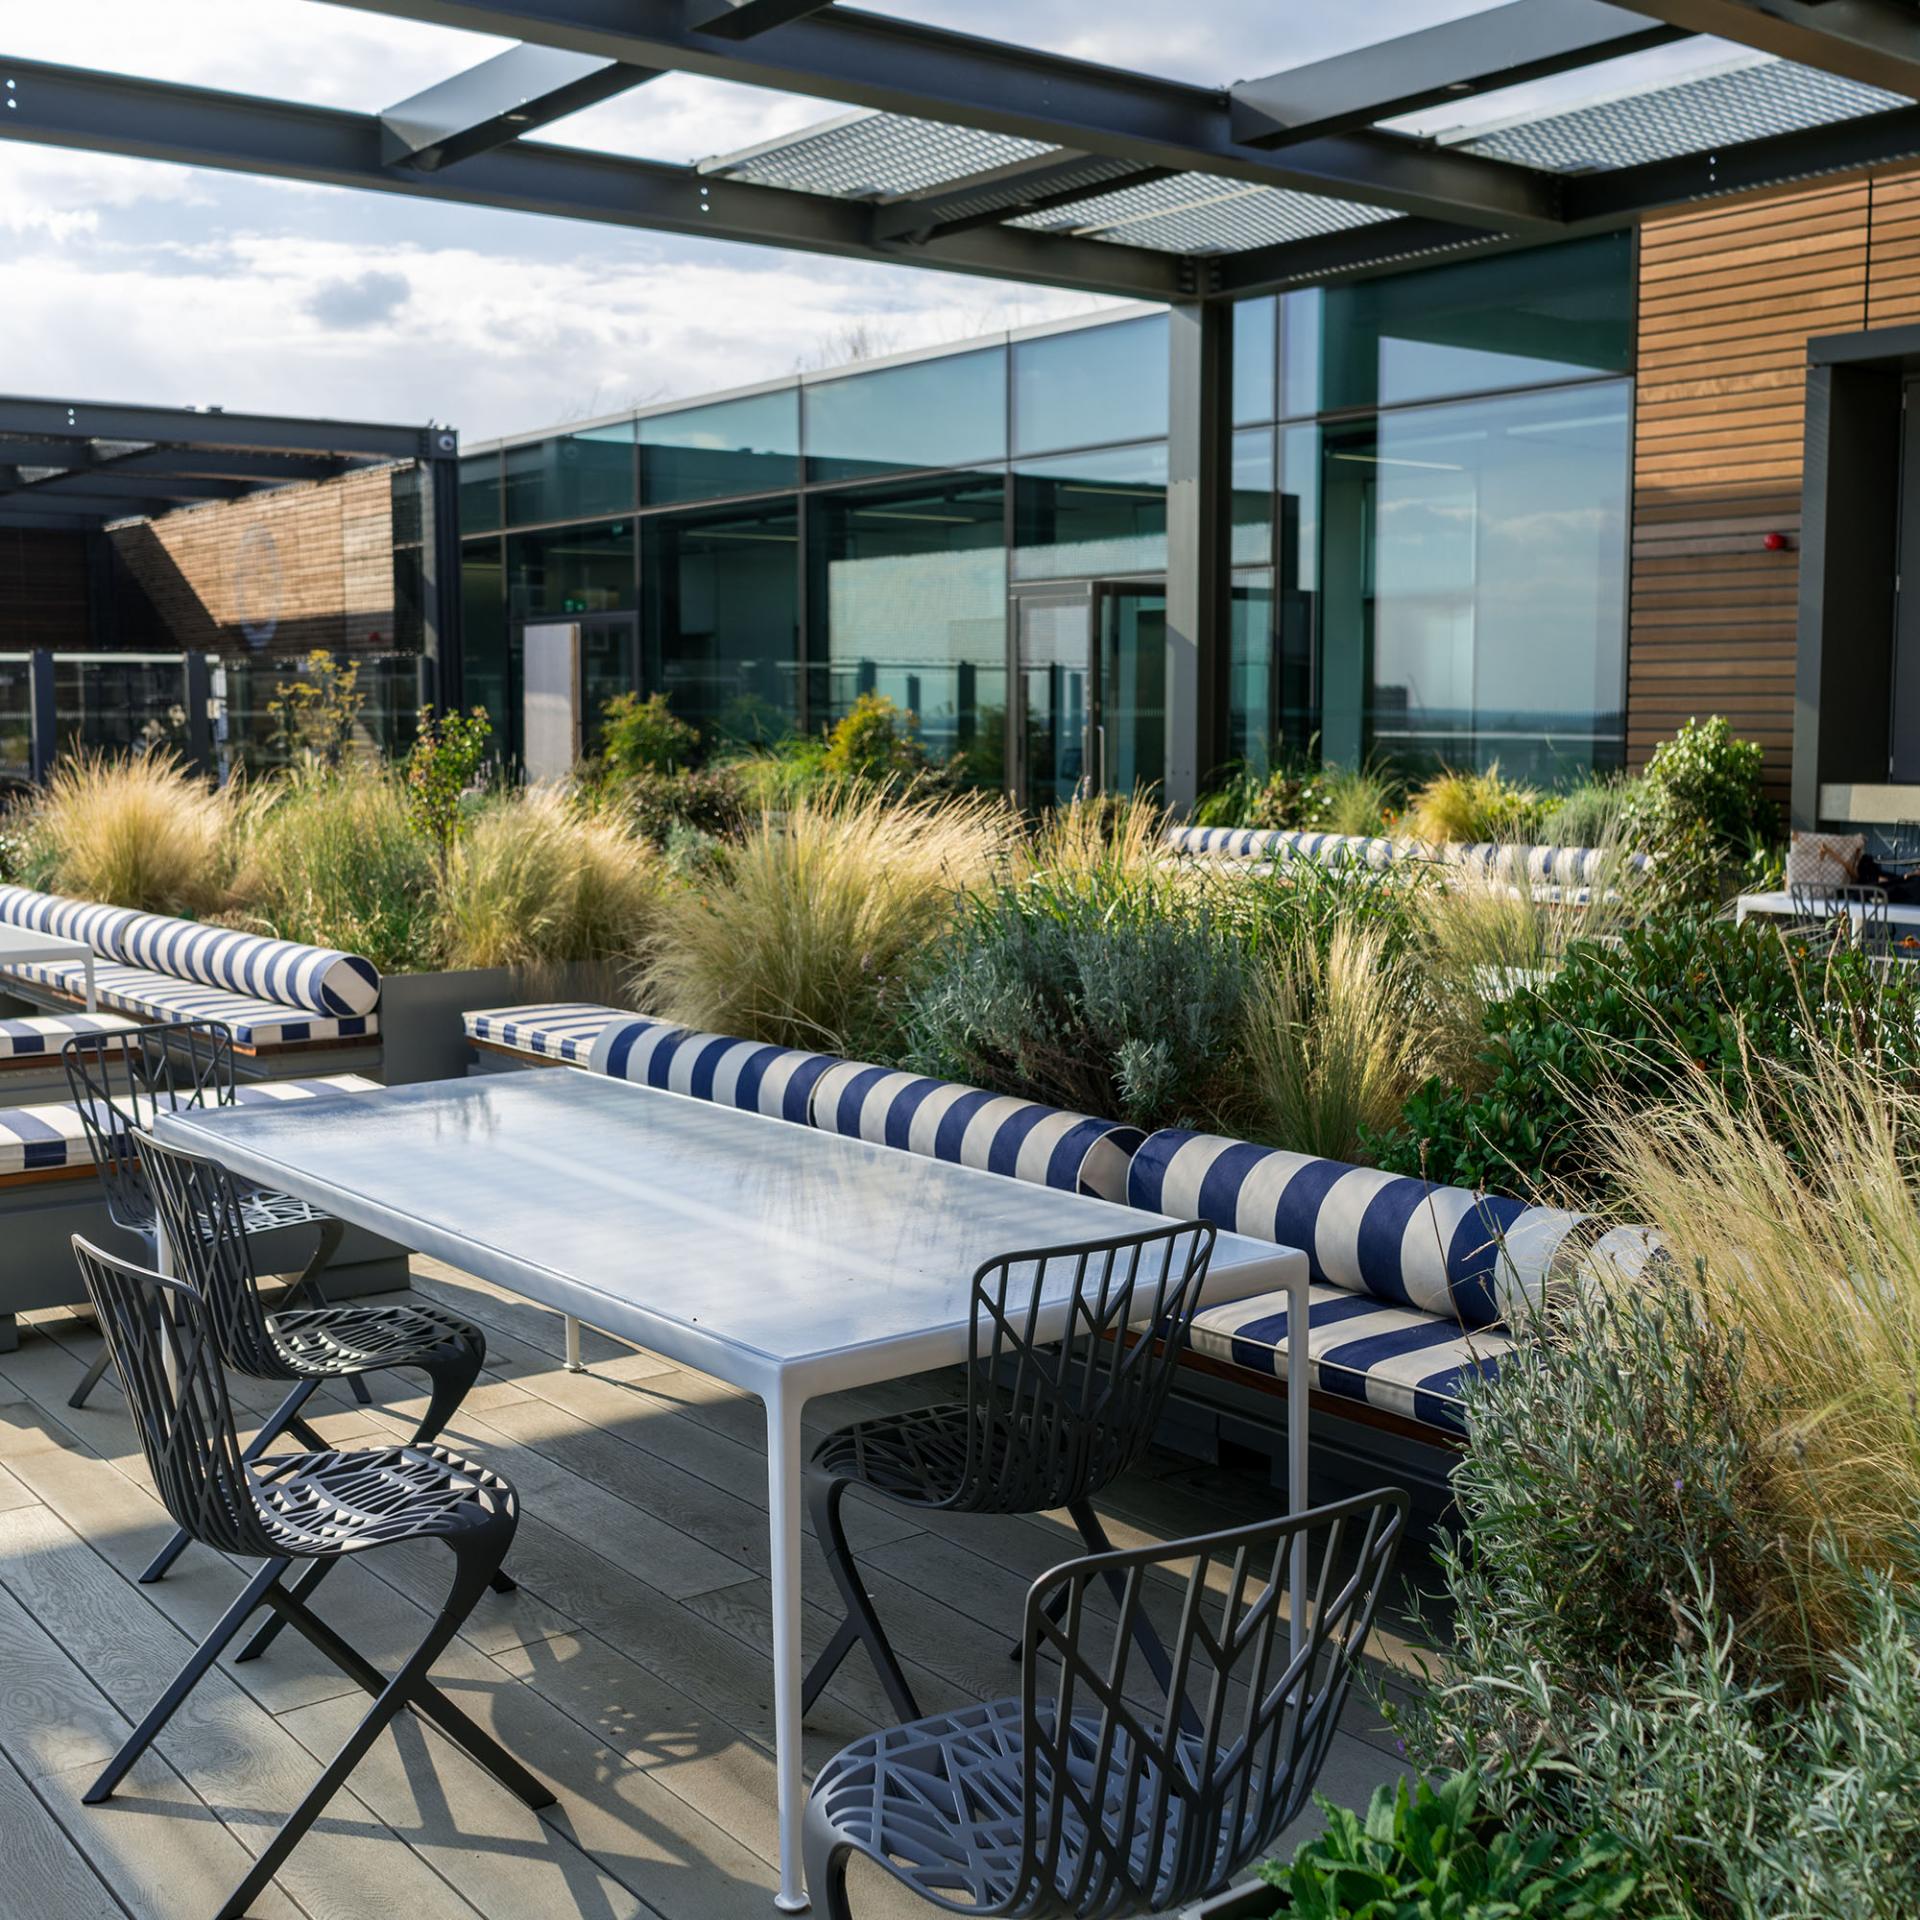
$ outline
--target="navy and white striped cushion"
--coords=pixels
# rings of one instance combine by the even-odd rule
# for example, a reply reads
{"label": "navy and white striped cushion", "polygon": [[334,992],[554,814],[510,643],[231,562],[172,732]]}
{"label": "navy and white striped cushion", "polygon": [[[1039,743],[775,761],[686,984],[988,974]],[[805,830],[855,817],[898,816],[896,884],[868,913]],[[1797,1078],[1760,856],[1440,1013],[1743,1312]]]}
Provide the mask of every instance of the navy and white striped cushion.
{"label": "navy and white striped cushion", "polygon": [[69,1038],[125,1032],[139,1023],[131,1017],[119,1014],[83,1014],[35,1016],[0,1019],[0,1060],[19,1060],[57,1056]]}
{"label": "navy and white striped cushion", "polygon": [[1623,855],[1612,849],[1514,843],[1447,843],[1439,847],[1416,841],[1271,830],[1169,827],[1164,842],[1177,855],[1282,863],[1308,859],[1331,866],[1361,866],[1373,869],[1423,861],[1475,867],[1512,881],[1569,888],[1587,887],[1618,867],[1641,873],[1652,865],[1652,857],[1643,851]]}
{"label": "navy and white striped cushion", "polygon": [[462,1015],[463,1027],[468,1039],[542,1058],[583,1066],[589,1063],[594,1045],[608,1026],[632,1017],[612,1008],[589,1003],[563,1003],[475,1011]]}
{"label": "navy and white striped cushion", "polygon": [[1549,1273],[1582,1215],[1304,1155],[1178,1130],[1152,1134],[1133,1158],[1128,1191],[1131,1205],[1184,1218],[1205,1218],[1219,1227],[1306,1250],[1314,1280],[1471,1328],[1484,1328],[1509,1318],[1542,1298]]}
{"label": "navy and white striped cushion", "polygon": [[378,1007],[379,971],[363,957],[170,917],[90,905],[17,887],[0,887],[0,920],[86,940],[102,958],[249,997],[334,1017],[364,1016]]}
{"label": "navy and white striped cushion", "polygon": [[1129,1159],[1145,1137],[1142,1130],[964,1086],[856,1062],[838,1062],[820,1077],[813,1094],[812,1124],[817,1128],[1070,1192],[1084,1192],[1124,1203]]}
{"label": "navy and white striped cushion", "polygon": [[591,1071],[806,1125],[810,1117],[812,1091],[822,1075],[837,1062],[830,1056],[699,1032],[671,1023],[633,1017],[609,1025],[595,1042],[589,1063]]}
{"label": "navy and white striped cushion", "polygon": [[[1353,1401],[1456,1435],[1465,1433],[1460,1391],[1468,1378],[1490,1376],[1517,1345],[1512,1336],[1497,1328],[1467,1329],[1447,1318],[1394,1305],[1328,1285],[1310,1287],[1309,1361],[1311,1386],[1324,1393]],[[1193,1324],[1191,1344],[1197,1351],[1265,1375],[1285,1379],[1288,1350],[1289,1295],[1281,1291],[1200,1310]]]}
{"label": "navy and white striped cushion", "polygon": [[[91,1165],[91,1155],[78,1110],[70,1101],[0,1109],[0,1177]],[[302,1080],[241,1081],[234,1091],[238,1105],[311,1099],[328,1095],[379,1090],[376,1082],[357,1075],[345,1074]]]}
{"label": "navy and white striped cushion", "polygon": [[[97,999],[102,1005],[153,1023],[206,1018],[229,1026],[236,1045],[251,1048],[361,1038],[378,1032],[378,1015],[323,1016],[280,1003],[238,995],[142,969],[101,963],[96,966]],[[79,962],[55,962],[0,969],[0,977],[25,980],[81,1000],[85,989],[84,966]]]}

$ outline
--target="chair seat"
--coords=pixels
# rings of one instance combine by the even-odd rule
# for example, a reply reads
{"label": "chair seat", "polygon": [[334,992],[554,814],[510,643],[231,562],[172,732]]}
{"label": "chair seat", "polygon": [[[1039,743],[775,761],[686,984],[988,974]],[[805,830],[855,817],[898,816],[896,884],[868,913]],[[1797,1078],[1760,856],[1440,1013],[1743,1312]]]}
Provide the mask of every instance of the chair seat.
{"label": "chair seat", "polygon": [[[919,1507],[945,1506],[957,1495],[967,1475],[969,1460],[968,1410],[956,1402],[877,1418],[838,1429],[818,1445],[810,1461],[814,1472],[855,1483],[897,1503]],[[1009,1430],[997,1423],[988,1437],[989,1452],[985,1468],[976,1478],[998,1485],[1010,1448]]]}
{"label": "chair seat", "polygon": [[57,1058],[67,1039],[111,1035],[131,1030],[139,1023],[129,1016],[112,1013],[95,1014],[79,1013],[64,1015],[26,1016],[0,1019],[0,1064]]}
{"label": "chair seat", "polygon": [[249,1471],[260,1519],[280,1550],[295,1558],[329,1558],[410,1540],[444,1539],[489,1526],[511,1527],[517,1523],[517,1497],[508,1481],[447,1448],[428,1446],[268,1457]]}
{"label": "chair seat", "polygon": [[293,1377],[345,1377],[376,1369],[422,1365],[453,1348],[466,1348],[483,1357],[485,1340],[478,1330],[455,1316],[426,1306],[346,1306],[294,1310],[267,1315],[266,1324],[277,1352]]}
{"label": "chair seat", "polygon": [[[379,1031],[377,1012],[349,1015],[323,1014],[134,966],[98,962],[95,967],[98,1004],[152,1023],[201,1019],[218,1021],[231,1029],[236,1047],[252,1048],[312,1044],[370,1037]],[[0,969],[0,981],[16,979],[81,1002],[85,991],[85,969],[82,961],[37,963]]]}
{"label": "chair seat", "polygon": [[[959,1912],[1019,1913],[1072,1911],[1089,1835],[1078,1817],[1060,1834],[1052,1888],[1017,1885],[1021,1845],[1024,1744],[1020,1700],[1006,1699],[972,1705],[866,1735],[823,1766],[813,1789],[809,1819],[826,1822],[836,1834],[937,1904]],[[1182,1848],[1184,1800],[1173,1798],[1156,1859],[1147,1859],[1146,1795],[1128,1803],[1119,1790],[1128,1776],[1125,1733],[1114,1736],[1119,1753],[1103,1767],[1098,1716],[1074,1716],[1065,1746],[1069,1771],[1084,1793],[1103,1780],[1102,1825],[1110,1837],[1124,1835],[1131,1854],[1127,1878],[1136,1886],[1164,1886]],[[1045,1756],[1036,1756],[1037,1855],[1047,1857],[1053,1742]],[[1201,1744],[1189,1738],[1176,1744],[1186,1755],[1189,1778],[1204,1777]],[[1216,1853],[1229,1863],[1247,1850],[1221,1840]],[[1257,1787],[1245,1797],[1249,1808],[1261,1803]]]}

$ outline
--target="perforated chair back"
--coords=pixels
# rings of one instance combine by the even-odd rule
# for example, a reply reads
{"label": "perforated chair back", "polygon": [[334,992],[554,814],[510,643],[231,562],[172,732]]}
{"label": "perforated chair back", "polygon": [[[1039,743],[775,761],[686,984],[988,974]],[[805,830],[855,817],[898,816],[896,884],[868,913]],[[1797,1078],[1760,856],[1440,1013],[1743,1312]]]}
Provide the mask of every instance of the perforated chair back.
{"label": "perforated chair back", "polygon": [[1891,952],[1891,928],[1888,891],[1883,887],[1860,885],[1813,885],[1802,882],[1789,887],[1794,918],[1815,933],[1850,941],[1872,955],[1883,956]]}
{"label": "perforated chair back", "polygon": [[61,1051],[68,1082],[114,1223],[145,1238],[152,1235],[156,1216],[153,1196],[142,1172],[132,1136],[163,1112],[234,1104],[235,1086],[232,1029],[214,1021],[194,1020],[70,1038]]}
{"label": "perforated chair back", "polygon": [[[1003,1256],[982,1266],[975,1274],[964,1430],[966,1453],[946,1506],[962,1510],[1041,1512],[1079,1500],[1107,1485],[1144,1452],[1171,1388],[1215,1245],[1216,1229],[1202,1221],[1111,1240]],[[1065,1330],[1042,1339],[1049,1299],[1071,1301]]]}
{"label": "perforated chair back", "polygon": [[[1021,1704],[1021,1858],[1013,1882],[1033,1904],[1012,1904],[1021,1913],[1091,1915],[1137,1910],[1170,1911],[1223,1887],[1302,1811],[1330,1746],[1403,1531],[1408,1503],[1404,1491],[1387,1489],[1293,1517],[1069,1563],[1036,1581],[1027,1600]],[[1164,1687],[1152,1677],[1133,1629],[1153,1574],[1177,1574],[1178,1626],[1166,1644],[1172,1675]],[[1297,1649],[1285,1603],[1297,1542],[1306,1579]],[[1087,1601],[1107,1602],[1115,1573],[1124,1583],[1117,1622],[1104,1619]]]}
{"label": "perforated chair back", "polygon": [[253,1484],[243,1461],[210,1310],[196,1291],[183,1281],[170,1279],[109,1254],[76,1235],[71,1242],[88,1294],[127,1395],[144,1454],[161,1497],[172,1517],[193,1539],[226,1552],[268,1559],[286,1550],[271,1539],[260,1520]]}

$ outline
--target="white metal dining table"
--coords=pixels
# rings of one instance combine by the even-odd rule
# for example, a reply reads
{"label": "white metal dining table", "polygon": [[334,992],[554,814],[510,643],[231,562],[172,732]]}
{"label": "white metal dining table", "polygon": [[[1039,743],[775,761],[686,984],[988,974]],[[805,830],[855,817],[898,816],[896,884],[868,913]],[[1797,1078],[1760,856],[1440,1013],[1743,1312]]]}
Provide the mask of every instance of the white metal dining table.
{"label": "white metal dining table", "polygon": [[[802,1413],[812,1398],[966,1361],[975,1270],[1003,1254],[1126,1234],[1166,1223],[1158,1216],[568,1068],[383,1089],[288,1104],[184,1111],[158,1119],[161,1140],[218,1159],[240,1176],[311,1201],[333,1215],[760,1397],[766,1410],[780,1909],[802,1911],[801,1610]],[[1309,1269],[1305,1254],[1248,1237],[1219,1235],[1201,1304],[1288,1288],[1291,1325],[1305,1326]],[[1292,1341],[1289,1382],[1291,1502],[1306,1506],[1306,1341]],[[1056,1299],[1042,1300],[1040,1337],[1064,1330],[1070,1298],[1065,1274]]]}
{"label": "white metal dining table", "polygon": [[84,1005],[87,1012],[97,1012],[96,955],[89,943],[24,927],[0,925],[0,968],[16,965],[44,965],[53,961],[80,960],[84,969]]}

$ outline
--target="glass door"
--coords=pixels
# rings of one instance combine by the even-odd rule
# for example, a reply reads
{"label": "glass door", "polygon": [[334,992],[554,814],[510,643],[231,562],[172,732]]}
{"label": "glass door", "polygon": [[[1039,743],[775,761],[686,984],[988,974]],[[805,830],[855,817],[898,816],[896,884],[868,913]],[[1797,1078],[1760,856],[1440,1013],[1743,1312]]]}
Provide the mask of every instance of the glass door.
{"label": "glass door", "polygon": [[1166,770],[1166,596],[1163,582],[1101,582],[1094,587],[1096,645],[1093,784],[1101,791],[1125,795],[1162,788]]}
{"label": "glass door", "polygon": [[1094,692],[1091,589],[1078,585],[1015,595],[1013,701],[1013,790],[1022,804],[1035,809],[1067,803],[1091,776],[1094,757]]}

